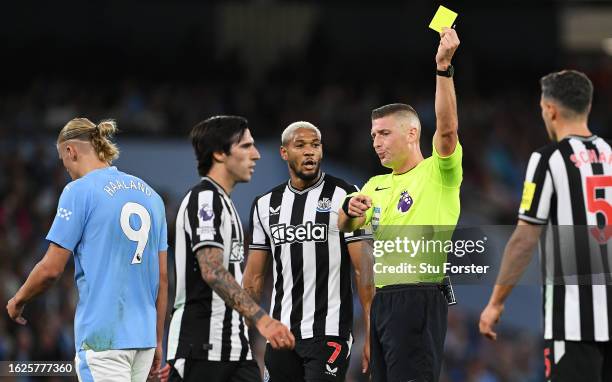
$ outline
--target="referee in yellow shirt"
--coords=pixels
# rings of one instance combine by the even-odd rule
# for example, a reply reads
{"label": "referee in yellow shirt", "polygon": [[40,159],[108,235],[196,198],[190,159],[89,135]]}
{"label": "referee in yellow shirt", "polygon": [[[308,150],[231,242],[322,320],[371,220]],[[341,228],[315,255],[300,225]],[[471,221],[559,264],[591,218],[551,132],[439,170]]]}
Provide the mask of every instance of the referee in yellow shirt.
{"label": "referee in yellow shirt", "polygon": [[[460,210],[459,189],[462,179],[462,148],[458,141],[458,121],[451,60],[460,42],[455,30],[444,27],[436,56],[437,71],[435,107],[437,121],[432,156],[424,159],[420,147],[421,127],[417,112],[406,104],[393,104],[380,107],[372,112],[372,136],[374,148],[383,166],[391,169],[392,173],[373,177],[364,186],[361,192],[348,196],[339,212],[338,226],[342,231],[350,232],[371,223],[375,241],[375,256],[378,243],[385,241],[393,242],[398,233],[428,226],[434,231],[444,226],[442,236],[449,238],[458,219]],[[440,373],[447,322],[447,302],[440,288],[444,276],[443,267],[437,267],[438,271],[395,274],[389,279],[378,274],[383,257],[378,257],[374,269],[377,292],[371,307],[370,350],[370,365],[372,380],[376,382],[437,381]],[[438,254],[427,260],[432,264],[441,264],[446,261],[446,253]],[[415,266],[417,261],[422,262],[422,257],[403,256],[409,266]],[[404,226],[404,231],[385,228]]]}

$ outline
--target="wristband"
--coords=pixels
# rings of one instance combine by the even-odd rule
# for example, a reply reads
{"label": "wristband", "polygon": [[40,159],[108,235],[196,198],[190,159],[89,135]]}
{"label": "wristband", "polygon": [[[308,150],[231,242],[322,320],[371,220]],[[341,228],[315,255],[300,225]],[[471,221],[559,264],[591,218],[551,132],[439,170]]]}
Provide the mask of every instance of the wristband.
{"label": "wristband", "polygon": [[349,203],[352,198],[353,197],[349,197],[345,199],[342,206],[342,210],[346,213],[345,214],[351,218],[354,217],[349,214]]}
{"label": "wristband", "polygon": [[454,76],[454,67],[453,65],[449,65],[446,70],[440,71],[442,70],[436,70],[437,75],[440,76],[451,78]]}
{"label": "wristband", "polygon": [[265,314],[264,310],[260,308],[257,312],[255,312],[251,318],[251,322],[256,325],[260,319],[264,317],[265,315]]}

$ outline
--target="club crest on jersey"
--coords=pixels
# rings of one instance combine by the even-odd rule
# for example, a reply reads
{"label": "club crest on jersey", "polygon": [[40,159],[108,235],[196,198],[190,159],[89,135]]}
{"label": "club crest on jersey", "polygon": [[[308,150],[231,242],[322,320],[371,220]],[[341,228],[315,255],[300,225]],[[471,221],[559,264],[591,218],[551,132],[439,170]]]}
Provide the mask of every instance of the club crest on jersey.
{"label": "club crest on jersey", "polygon": [[214,218],[214,213],[212,207],[210,206],[206,203],[204,203],[200,208],[198,212],[198,216],[204,221],[208,221]]}
{"label": "club crest on jersey", "polygon": [[412,197],[408,194],[408,191],[403,191],[401,194],[399,201],[397,205],[397,210],[403,213],[407,212],[411,207],[413,205],[413,201]]}
{"label": "club crest on jersey", "polygon": [[324,198],[318,201],[316,211],[319,212],[330,212],[331,208],[331,200],[328,198]]}

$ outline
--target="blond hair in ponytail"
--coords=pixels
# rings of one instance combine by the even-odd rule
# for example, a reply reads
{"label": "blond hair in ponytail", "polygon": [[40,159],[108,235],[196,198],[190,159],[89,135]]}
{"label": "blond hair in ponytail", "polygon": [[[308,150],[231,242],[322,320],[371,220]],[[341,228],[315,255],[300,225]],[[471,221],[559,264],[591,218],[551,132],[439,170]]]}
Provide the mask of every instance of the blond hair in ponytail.
{"label": "blond hair in ponytail", "polygon": [[117,130],[117,126],[115,121],[110,119],[102,121],[97,125],[86,118],[74,118],[63,127],[59,134],[57,144],[70,140],[76,140],[88,142],[91,144],[99,159],[103,162],[110,164],[119,157],[119,148],[110,140]]}

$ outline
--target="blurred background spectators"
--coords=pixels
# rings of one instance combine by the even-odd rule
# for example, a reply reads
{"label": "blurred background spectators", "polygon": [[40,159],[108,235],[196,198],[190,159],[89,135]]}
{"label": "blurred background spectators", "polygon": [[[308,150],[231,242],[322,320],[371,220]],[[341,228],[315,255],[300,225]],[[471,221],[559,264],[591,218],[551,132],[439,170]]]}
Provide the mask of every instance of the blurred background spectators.
{"label": "blurred background spectators", "polygon": [[[0,299],[7,302],[48,247],[44,238],[55,214],[58,197],[68,179],[52,144],[60,128],[74,116],[117,119],[121,132],[117,140],[125,155],[135,146],[148,148],[150,157],[161,155],[154,147],[180,144],[190,157],[186,135],[193,124],[213,114],[228,113],[247,116],[258,145],[277,148],[281,130],[295,120],[307,120],[322,128],[326,162],[357,184],[383,170],[374,154],[369,135],[371,109],[389,102],[407,102],[418,110],[423,126],[423,154],[429,154],[435,125],[434,100],[434,60],[438,36],[426,28],[439,3],[430,1],[378,2],[267,1],[209,2],[159,1],[108,2],[10,3],[1,14],[0,33],[3,43],[3,82],[0,98]],[[462,224],[515,224],[523,176],[530,152],[548,142],[539,111],[539,77],[564,67],[582,70],[594,81],[595,95],[590,126],[595,133],[610,138],[612,123],[612,2],[573,1],[544,2],[506,1],[490,4],[447,1],[443,4],[459,12],[457,28],[462,43],[454,60],[460,123],[460,139],[464,147],[464,182],[462,188]],[[477,331],[478,310],[459,306],[450,309],[443,382],[542,381],[543,364],[538,321],[524,328],[505,321],[499,342],[483,341]],[[0,360],[71,360],[74,356],[72,323],[77,296],[74,285],[71,265],[53,289],[26,307],[27,326],[19,327],[0,314]],[[172,227],[179,195],[185,191],[159,173],[145,179],[166,196],[168,221]],[[349,381],[365,380],[359,369],[362,341],[360,304],[356,298],[356,336]],[[240,185],[244,196],[263,191],[262,186]],[[196,181],[194,162],[184,162],[194,176],[183,179],[188,185]],[[238,202],[244,221],[250,200],[240,197]],[[540,309],[537,303],[526,310],[537,318]],[[260,338],[255,346],[260,358],[263,347]],[[123,161],[120,167],[129,170],[131,162]],[[532,287],[529,293],[538,294],[540,289]],[[265,170],[259,165],[255,178]],[[482,286],[485,296],[491,286]]]}

